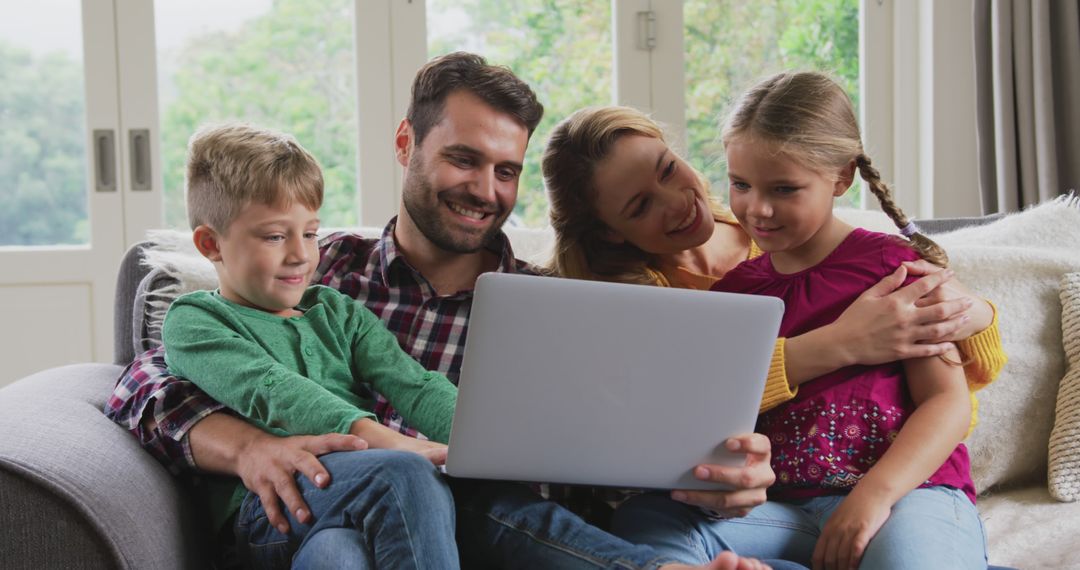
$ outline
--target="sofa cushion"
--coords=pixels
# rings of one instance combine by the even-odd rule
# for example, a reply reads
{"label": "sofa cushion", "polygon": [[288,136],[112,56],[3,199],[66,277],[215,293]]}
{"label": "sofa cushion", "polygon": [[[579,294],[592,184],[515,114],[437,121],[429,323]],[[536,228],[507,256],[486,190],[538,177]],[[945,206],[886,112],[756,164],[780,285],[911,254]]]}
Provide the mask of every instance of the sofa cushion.
{"label": "sofa cushion", "polygon": [[1055,421],[1049,444],[1048,484],[1051,495],[1060,501],[1074,501],[1080,498],[1080,273],[1070,273],[1062,278],[1060,296],[1062,304],[1062,334],[1067,363],[1067,371],[1060,384],[1056,404]]}
{"label": "sofa cushion", "polygon": [[1059,384],[1065,368],[1061,332],[1060,280],[1065,273],[1080,271],[1080,209],[1076,199],[1057,199],[1005,217],[988,224],[933,236],[950,255],[950,264],[961,280],[980,295],[994,302],[999,311],[1002,342],[1009,360],[996,382],[978,393],[980,404],[980,422],[967,441],[971,453],[973,478],[980,493],[998,485],[1045,481],[1048,445]]}

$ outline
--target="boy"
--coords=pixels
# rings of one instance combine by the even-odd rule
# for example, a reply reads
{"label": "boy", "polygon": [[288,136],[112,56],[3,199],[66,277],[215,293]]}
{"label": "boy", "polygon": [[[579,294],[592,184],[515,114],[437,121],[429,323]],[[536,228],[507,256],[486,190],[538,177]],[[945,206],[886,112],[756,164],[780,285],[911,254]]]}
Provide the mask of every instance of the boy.
{"label": "boy", "polygon": [[217,529],[235,514],[234,528],[240,557],[250,566],[272,565],[253,544],[266,544],[268,532],[291,544],[295,566],[456,568],[457,564],[452,497],[433,464],[445,462],[446,445],[405,436],[378,423],[370,411],[372,387],[388,398],[407,419],[435,441],[448,439],[457,390],[444,376],[426,370],[402,350],[380,320],[361,304],[331,288],[309,284],[319,260],[317,238],[323,183],[318,163],[290,136],[245,125],[234,124],[200,130],[190,140],[186,185],[188,214],[196,249],[214,264],[221,288],[181,296],[170,308],[162,331],[169,367],[239,414],[266,430],[281,435],[349,433],[384,451],[353,451],[327,455],[322,461],[342,463],[348,477],[337,477],[322,491],[304,480],[302,491],[315,521],[307,525],[291,519],[287,533],[270,525],[258,497],[231,478],[226,489],[211,489],[210,507]]}

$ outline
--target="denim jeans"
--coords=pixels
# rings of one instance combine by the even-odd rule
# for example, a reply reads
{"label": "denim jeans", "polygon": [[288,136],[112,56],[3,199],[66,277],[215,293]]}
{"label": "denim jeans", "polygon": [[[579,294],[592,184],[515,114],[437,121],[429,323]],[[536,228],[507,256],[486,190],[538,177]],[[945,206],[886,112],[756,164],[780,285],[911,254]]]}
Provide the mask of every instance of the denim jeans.
{"label": "denim jeans", "polygon": [[678,559],[660,555],[651,547],[632,544],[589,524],[573,513],[554,502],[545,500],[522,483],[454,478],[447,479],[453,492],[457,515],[457,533],[463,568],[493,568],[583,570],[608,569],[653,569]]}
{"label": "denim jeans", "polygon": [[319,489],[303,475],[297,475],[297,482],[314,518],[311,525],[301,524],[290,513],[288,534],[281,534],[269,523],[259,497],[249,492],[243,501],[234,528],[239,556],[248,568],[304,568],[353,569],[391,568],[396,569],[453,569],[458,567],[459,557],[454,538],[455,518],[452,495],[442,476],[429,461],[413,453],[387,450],[367,450],[326,454],[319,458],[332,477],[328,488]]}
{"label": "denim jeans", "polygon": [[[710,559],[723,550],[733,550],[740,555],[768,559],[782,559],[809,566],[817,539],[825,523],[846,495],[821,497],[789,502],[769,502],[753,510],[747,517],[717,520],[705,516],[698,510],[673,501],[662,495],[650,494],[633,498],[615,511],[612,532],[630,541],[652,545],[661,553],[700,563]],[[875,569],[908,569],[945,568],[961,570],[987,567],[985,537],[977,510],[963,492],[945,487],[932,487],[913,490],[894,505],[890,517],[868,545],[860,567]]]}

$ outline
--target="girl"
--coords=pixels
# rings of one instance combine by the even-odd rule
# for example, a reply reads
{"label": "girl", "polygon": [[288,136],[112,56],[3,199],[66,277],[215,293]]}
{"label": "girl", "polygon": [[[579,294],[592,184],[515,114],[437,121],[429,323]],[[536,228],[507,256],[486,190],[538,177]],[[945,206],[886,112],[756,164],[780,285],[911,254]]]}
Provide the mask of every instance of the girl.
{"label": "girl", "polygon": [[[845,367],[803,384],[797,398],[760,416],[758,427],[773,443],[772,466],[778,478],[769,495],[779,503],[768,509],[768,517],[787,521],[787,527],[765,531],[781,544],[794,544],[795,561],[812,561],[815,567],[853,568],[863,564],[869,568],[984,568],[986,557],[966,448],[961,444],[970,424],[972,408],[958,354],[952,349],[941,357],[916,358],[882,365]],[[906,219],[863,151],[854,111],[844,91],[827,76],[817,73],[783,73],[766,79],[743,96],[728,119],[722,135],[729,168],[731,208],[739,223],[766,254],[739,265],[713,286],[713,290],[778,296],[787,303],[780,334],[790,336],[830,323],[863,292],[906,261],[923,258],[944,268],[946,254]],[[851,227],[833,216],[833,199],[846,193],[857,170],[907,240]],[[740,536],[750,526],[730,522],[731,531],[720,531],[741,554]],[[763,540],[761,527],[754,527],[755,541]]]}

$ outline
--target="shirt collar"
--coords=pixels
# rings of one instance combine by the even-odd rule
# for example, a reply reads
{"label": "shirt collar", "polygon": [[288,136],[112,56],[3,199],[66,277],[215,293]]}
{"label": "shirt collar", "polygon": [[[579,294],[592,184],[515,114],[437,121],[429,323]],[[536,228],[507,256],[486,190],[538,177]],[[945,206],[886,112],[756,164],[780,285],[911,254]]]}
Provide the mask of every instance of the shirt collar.
{"label": "shirt collar", "polygon": [[[382,271],[381,273],[383,284],[388,287],[392,286],[389,282],[392,266],[395,262],[399,262],[408,269],[417,281],[427,283],[423,277],[402,255],[394,238],[394,233],[398,217],[394,216],[385,227],[377,245]],[[499,255],[499,259],[497,272],[512,273],[517,272],[517,262],[512,249],[509,238],[500,230],[496,235],[494,239],[485,246],[486,249]]]}

